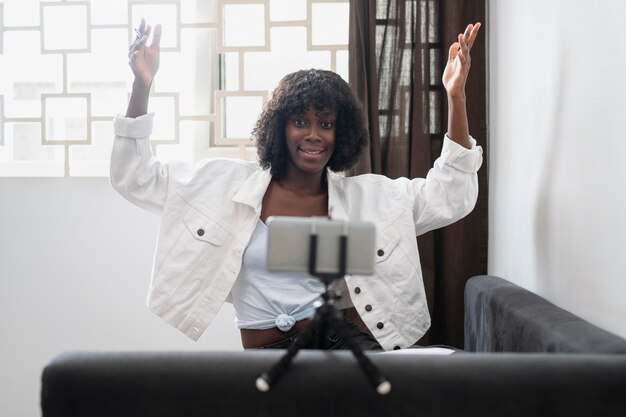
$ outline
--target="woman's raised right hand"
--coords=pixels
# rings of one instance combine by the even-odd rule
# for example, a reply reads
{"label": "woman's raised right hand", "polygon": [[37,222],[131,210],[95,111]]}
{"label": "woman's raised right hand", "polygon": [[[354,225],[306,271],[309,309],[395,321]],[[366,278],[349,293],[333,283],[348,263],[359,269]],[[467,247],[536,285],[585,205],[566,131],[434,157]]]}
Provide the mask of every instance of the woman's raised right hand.
{"label": "woman's raised right hand", "polygon": [[157,24],[152,35],[152,40],[149,46],[146,44],[151,33],[151,26],[146,24],[145,19],[142,18],[139,28],[137,30],[137,37],[133,43],[129,48],[129,64],[133,72],[136,81],[140,81],[145,87],[149,87],[159,68],[160,52],[161,24]]}

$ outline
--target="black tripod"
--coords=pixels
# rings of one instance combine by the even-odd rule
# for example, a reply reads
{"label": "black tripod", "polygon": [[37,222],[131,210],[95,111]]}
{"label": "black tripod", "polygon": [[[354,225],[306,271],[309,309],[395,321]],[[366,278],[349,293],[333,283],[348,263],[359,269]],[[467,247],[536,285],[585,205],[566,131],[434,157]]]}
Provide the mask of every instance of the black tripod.
{"label": "black tripod", "polygon": [[316,347],[320,348],[324,346],[325,337],[329,328],[334,328],[339,336],[349,348],[357,359],[361,368],[378,394],[384,395],[390,392],[391,384],[378,370],[374,364],[366,357],[361,348],[350,336],[348,328],[340,313],[335,306],[335,301],[340,297],[329,289],[330,284],[335,280],[344,276],[347,269],[347,235],[340,236],[340,246],[339,269],[338,273],[319,273],[316,268],[317,254],[317,234],[313,233],[310,236],[309,261],[309,274],[318,278],[325,284],[325,290],[322,296],[323,302],[317,309],[311,321],[289,347],[285,355],[268,371],[260,375],[256,381],[256,386],[259,391],[266,392],[273,386],[288,369],[299,350],[311,346],[317,334],[317,342]]}

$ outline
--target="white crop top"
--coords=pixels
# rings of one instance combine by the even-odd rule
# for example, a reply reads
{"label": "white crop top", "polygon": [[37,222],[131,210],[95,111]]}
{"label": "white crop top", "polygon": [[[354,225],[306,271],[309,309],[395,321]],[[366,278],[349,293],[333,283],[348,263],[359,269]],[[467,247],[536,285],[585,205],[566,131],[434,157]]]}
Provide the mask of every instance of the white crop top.
{"label": "white crop top", "polygon": [[324,291],[324,285],[320,280],[305,273],[293,273],[271,272],[267,270],[267,227],[260,219],[243,256],[243,264],[237,279],[231,291],[235,315],[235,323],[238,328],[255,329],[267,329],[275,326],[284,331],[290,330],[296,321],[313,317],[315,310],[315,303]]}

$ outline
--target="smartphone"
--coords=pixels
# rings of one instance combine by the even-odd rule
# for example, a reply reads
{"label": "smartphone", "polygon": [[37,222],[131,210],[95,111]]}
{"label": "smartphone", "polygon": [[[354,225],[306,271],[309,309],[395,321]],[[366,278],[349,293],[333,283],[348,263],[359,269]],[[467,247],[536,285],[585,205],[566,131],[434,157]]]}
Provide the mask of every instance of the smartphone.
{"label": "smartphone", "polygon": [[268,249],[267,262],[269,271],[286,272],[309,272],[311,235],[317,236],[316,259],[315,265],[317,273],[330,274],[336,274],[340,272],[340,244],[342,236],[347,236],[347,245],[346,274],[370,275],[374,273],[376,237],[376,230],[373,223],[358,221],[347,221],[333,220],[323,217],[307,217],[274,216],[267,218],[268,234]]}

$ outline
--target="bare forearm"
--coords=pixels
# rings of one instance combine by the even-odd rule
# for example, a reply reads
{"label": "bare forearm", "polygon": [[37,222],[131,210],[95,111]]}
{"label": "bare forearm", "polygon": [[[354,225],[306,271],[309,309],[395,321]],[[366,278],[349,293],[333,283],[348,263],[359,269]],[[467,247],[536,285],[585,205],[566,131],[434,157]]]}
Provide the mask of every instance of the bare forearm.
{"label": "bare forearm", "polygon": [[469,133],[468,120],[466,106],[466,97],[463,95],[462,97],[458,96],[453,96],[455,97],[448,96],[448,135],[451,140],[469,149],[471,146],[469,138]]}
{"label": "bare forearm", "polygon": [[481,25],[479,21],[475,24],[469,24],[466,28],[464,32],[458,35],[458,41],[453,43],[449,49],[448,60],[442,78],[443,84],[447,93],[448,109],[448,136],[455,142],[469,149],[471,145],[469,138],[468,118],[466,104],[465,86],[471,65],[470,50],[475,40]]}
{"label": "bare forearm", "polygon": [[126,114],[126,117],[135,118],[146,114],[148,109],[149,96],[150,92],[150,85],[145,86],[146,84],[137,79],[134,80],[131,95]]}

